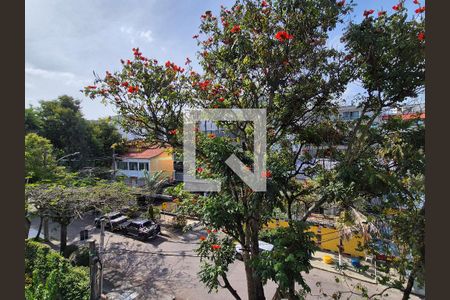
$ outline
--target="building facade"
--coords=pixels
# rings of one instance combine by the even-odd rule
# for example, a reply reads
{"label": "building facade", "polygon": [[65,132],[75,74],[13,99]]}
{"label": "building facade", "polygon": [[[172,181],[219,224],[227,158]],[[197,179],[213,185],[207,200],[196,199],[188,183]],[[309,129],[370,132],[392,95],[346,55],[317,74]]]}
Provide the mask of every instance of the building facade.
{"label": "building facade", "polygon": [[169,148],[151,148],[139,151],[132,150],[119,157],[116,162],[116,175],[120,176],[124,176],[127,183],[133,186],[140,186],[144,184],[145,172],[147,172],[151,175],[160,172],[167,178],[173,181],[174,173],[174,164],[173,155]]}

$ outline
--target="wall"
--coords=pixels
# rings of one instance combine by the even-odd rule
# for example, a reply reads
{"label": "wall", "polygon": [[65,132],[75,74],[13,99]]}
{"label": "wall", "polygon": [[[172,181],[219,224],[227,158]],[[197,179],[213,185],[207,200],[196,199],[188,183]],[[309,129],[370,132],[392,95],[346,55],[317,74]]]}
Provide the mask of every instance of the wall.
{"label": "wall", "polygon": [[[321,230],[320,234],[322,242],[321,241],[320,249],[329,251],[338,252],[339,238],[339,231],[333,227],[327,227],[321,226]],[[365,257],[365,252],[357,250],[359,243],[363,244],[363,238],[357,235],[353,235],[349,240],[343,239],[344,253],[354,256]],[[267,228],[287,227],[289,223],[285,220],[271,220],[266,227]],[[318,227],[317,225],[311,225],[308,231],[312,232],[317,235]],[[317,242],[318,240],[316,236],[313,240]]]}
{"label": "wall", "polygon": [[163,171],[163,174],[168,177],[173,177],[174,171],[174,166],[173,153],[163,152],[161,154],[157,156],[152,158],[150,162],[150,173],[153,174],[154,172]]}

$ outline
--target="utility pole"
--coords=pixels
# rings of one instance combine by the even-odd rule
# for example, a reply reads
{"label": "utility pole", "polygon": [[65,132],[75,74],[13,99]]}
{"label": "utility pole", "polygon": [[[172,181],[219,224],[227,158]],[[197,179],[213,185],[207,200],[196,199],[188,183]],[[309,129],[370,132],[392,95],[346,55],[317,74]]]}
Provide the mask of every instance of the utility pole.
{"label": "utility pole", "polygon": [[105,226],[106,219],[102,219],[101,222],[100,244],[99,251],[99,258],[101,262],[101,266],[99,278],[99,292],[100,298],[103,293],[103,277],[104,261],[103,257],[104,249]]}
{"label": "utility pole", "polygon": [[90,276],[90,300],[98,300],[97,289],[97,264],[98,258],[96,253],[95,240],[90,240],[89,243],[89,256]]}

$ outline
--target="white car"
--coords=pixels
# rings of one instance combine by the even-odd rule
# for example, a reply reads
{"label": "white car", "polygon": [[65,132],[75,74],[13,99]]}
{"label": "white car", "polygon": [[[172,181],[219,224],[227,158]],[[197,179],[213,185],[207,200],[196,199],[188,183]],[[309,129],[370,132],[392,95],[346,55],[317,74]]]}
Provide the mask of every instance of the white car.
{"label": "white car", "polygon": [[[259,250],[262,252],[268,251],[272,251],[273,247],[275,247],[271,244],[263,241],[258,241]],[[236,258],[240,260],[244,259],[243,258],[243,252],[242,247],[240,243],[237,243],[235,247],[236,253]]]}

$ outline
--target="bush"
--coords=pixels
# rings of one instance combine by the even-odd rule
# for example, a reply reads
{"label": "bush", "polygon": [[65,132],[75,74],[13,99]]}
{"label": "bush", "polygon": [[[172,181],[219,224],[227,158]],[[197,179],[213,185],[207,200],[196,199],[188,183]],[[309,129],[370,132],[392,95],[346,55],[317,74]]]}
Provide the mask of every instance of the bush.
{"label": "bush", "polygon": [[32,240],[26,240],[25,251],[25,298],[28,300],[51,300],[55,299],[74,300],[78,300],[89,299],[89,273],[87,268],[83,267],[72,267],[69,261],[48,246]]}
{"label": "bush", "polygon": [[63,255],[65,258],[69,258],[71,255],[73,253],[79,249],[79,247],[77,245],[73,244],[69,245],[68,244],[64,250]]}
{"label": "bush", "polygon": [[71,265],[81,266],[85,266],[85,267],[89,266],[89,248],[86,246],[81,246],[69,256],[69,261],[73,264]]}
{"label": "bush", "polygon": [[187,224],[187,220],[186,216],[182,215],[178,215],[173,218],[173,227],[176,229],[183,229]]}

